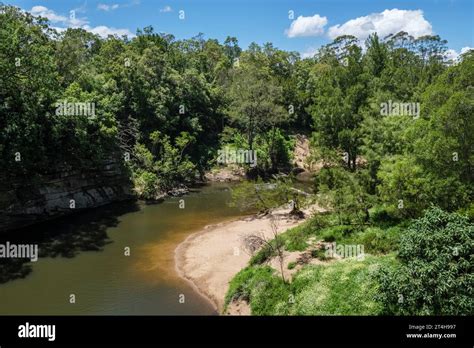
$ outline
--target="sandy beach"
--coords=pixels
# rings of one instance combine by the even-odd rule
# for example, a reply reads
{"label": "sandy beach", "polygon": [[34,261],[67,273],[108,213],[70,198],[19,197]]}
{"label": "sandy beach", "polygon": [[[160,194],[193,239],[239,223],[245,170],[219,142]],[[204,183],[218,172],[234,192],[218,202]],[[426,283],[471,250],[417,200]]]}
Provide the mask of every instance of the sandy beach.
{"label": "sandy beach", "polygon": [[[224,306],[224,300],[228,285],[234,275],[247,265],[252,256],[243,249],[243,237],[250,234],[262,234],[269,238],[273,235],[269,216],[260,217],[252,216],[236,220],[208,226],[204,229],[191,235],[176,248],[175,253],[176,268],[181,277],[191,282],[194,287],[203,295],[210,299],[219,313],[222,313]],[[306,219],[295,220],[288,217],[286,210],[279,210],[272,214],[277,220],[277,225],[279,233],[303,223]],[[250,314],[248,309],[244,308],[231,309],[228,314]],[[307,210],[306,217],[311,214]]]}

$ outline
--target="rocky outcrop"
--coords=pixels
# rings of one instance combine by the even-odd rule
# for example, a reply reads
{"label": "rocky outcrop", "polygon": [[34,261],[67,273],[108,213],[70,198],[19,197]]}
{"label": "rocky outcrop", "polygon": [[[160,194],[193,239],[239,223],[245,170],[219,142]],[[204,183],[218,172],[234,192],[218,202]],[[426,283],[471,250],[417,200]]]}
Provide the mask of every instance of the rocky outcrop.
{"label": "rocky outcrop", "polygon": [[321,168],[321,163],[317,163],[311,160],[311,155],[310,140],[304,135],[296,134],[296,142],[294,152],[294,164],[295,168],[298,168],[308,172],[315,172]]}
{"label": "rocky outcrop", "polygon": [[2,179],[0,186],[0,232],[6,231],[23,227],[42,221],[74,213],[85,209],[94,208],[114,202],[133,198],[129,179],[118,162],[110,161],[104,164],[102,168],[94,170],[66,170],[41,176],[28,181],[24,179]]}
{"label": "rocky outcrop", "polygon": [[206,181],[213,182],[225,182],[242,181],[245,177],[245,170],[241,167],[234,165],[229,165],[225,167],[217,167],[206,173],[204,177],[205,177]]}

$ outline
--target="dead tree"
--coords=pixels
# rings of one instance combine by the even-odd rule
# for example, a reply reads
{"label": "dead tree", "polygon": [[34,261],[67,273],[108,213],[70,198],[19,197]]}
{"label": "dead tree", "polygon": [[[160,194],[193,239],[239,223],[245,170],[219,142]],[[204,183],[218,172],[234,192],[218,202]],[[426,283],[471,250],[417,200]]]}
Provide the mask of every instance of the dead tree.
{"label": "dead tree", "polygon": [[278,224],[276,218],[272,215],[270,215],[269,221],[271,229],[271,237],[267,237],[262,233],[256,233],[245,235],[243,238],[244,251],[252,257],[259,249],[266,248],[270,251],[270,254],[276,256],[280,267],[281,276],[284,283],[286,283],[286,281],[283,270],[284,270],[284,240],[278,232]]}

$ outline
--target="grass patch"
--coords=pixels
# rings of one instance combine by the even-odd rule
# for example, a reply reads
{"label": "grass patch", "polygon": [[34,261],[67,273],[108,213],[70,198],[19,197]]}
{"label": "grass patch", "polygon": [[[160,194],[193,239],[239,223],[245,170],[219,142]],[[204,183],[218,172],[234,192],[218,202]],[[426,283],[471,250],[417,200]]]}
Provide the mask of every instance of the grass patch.
{"label": "grass patch", "polygon": [[292,261],[293,262],[289,262],[287,268],[290,270],[295,268],[296,266],[296,262]]}
{"label": "grass patch", "polygon": [[382,313],[382,306],[376,299],[376,294],[379,286],[376,276],[380,266],[395,263],[394,255],[385,256],[367,256],[363,261],[351,259],[329,263],[324,265],[307,265],[295,275],[291,284],[285,284],[272,268],[268,266],[251,266],[244,269],[237,274],[231,282],[225,300],[226,307],[234,299],[243,299],[249,303],[253,315],[378,315]]}
{"label": "grass patch", "polygon": [[283,236],[285,243],[285,249],[289,251],[304,251],[308,246],[307,241],[310,236],[317,235],[321,230],[329,225],[329,215],[323,214],[318,214],[300,225],[290,229],[281,235]]}
{"label": "grass patch", "polygon": [[327,260],[328,258],[326,255],[326,250],[322,249],[315,249],[311,250],[311,256],[320,260],[323,261]]}
{"label": "grass patch", "polygon": [[348,225],[350,226],[342,225],[332,226],[325,229],[321,231],[320,235],[322,239],[326,242],[347,242],[351,240],[354,233],[360,231],[360,227],[356,226]]}
{"label": "grass patch", "polygon": [[320,237],[326,242],[335,242],[341,244],[359,244],[364,246],[364,252],[372,254],[386,254],[397,250],[400,236],[404,228],[397,226],[395,226],[384,229],[379,227],[369,226],[333,226],[325,229],[320,232]]}
{"label": "grass patch", "polygon": [[229,289],[226,295],[225,302],[225,308],[235,299],[245,300],[250,303],[251,310],[253,315],[283,315],[288,314],[288,308],[287,304],[291,294],[289,285],[284,283],[280,277],[274,274],[275,270],[268,266],[256,266],[254,267],[248,267],[240,271],[232,280],[229,285]]}
{"label": "grass patch", "polygon": [[[328,214],[324,215],[317,215],[302,224],[280,234],[285,244],[285,249],[289,251],[304,251],[309,247],[307,241],[312,235],[326,242],[335,242],[339,244],[360,244],[364,246],[364,252],[378,255],[389,253],[397,250],[398,246],[399,237],[404,228],[405,224],[392,226],[392,219],[389,225],[392,227],[387,227],[383,224],[379,226],[375,225],[370,226],[362,225],[328,225],[334,221],[334,214]],[[250,260],[250,265],[259,265],[263,264],[272,257],[275,256],[270,247],[265,246],[255,253]],[[313,256],[322,259],[320,256]]]}
{"label": "grass patch", "polygon": [[354,244],[360,244],[364,245],[365,252],[372,254],[383,254],[387,253],[392,252],[398,249],[399,238],[402,231],[401,228],[394,226],[396,227],[391,227],[385,230],[375,227],[371,227],[367,228],[361,233],[360,233],[354,237]]}
{"label": "grass patch", "polygon": [[394,262],[394,256],[376,257],[366,257],[364,261],[346,260],[323,265],[308,265],[298,272],[292,283],[292,290],[295,295],[295,302],[289,309],[290,315],[379,315],[382,311],[382,305],[374,299],[378,288],[376,277],[379,267],[384,264]]}
{"label": "grass patch", "polygon": [[[300,225],[290,229],[280,235],[283,240],[285,249],[289,251],[304,251],[308,246],[307,241],[310,236],[318,235],[322,228],[328,227],[330,215],[318,214]],[[269,246],[264,246],[252,256],[249,265],[261,265],[266,262],[270,258],[276,255]]]}
{"label": "grass patch", "polygon": [[265,245],[253,255],[250,260],[249,263],[250,266],[254,266],[261,265],[275,255],[274,251],[270,246],[266,245]]}

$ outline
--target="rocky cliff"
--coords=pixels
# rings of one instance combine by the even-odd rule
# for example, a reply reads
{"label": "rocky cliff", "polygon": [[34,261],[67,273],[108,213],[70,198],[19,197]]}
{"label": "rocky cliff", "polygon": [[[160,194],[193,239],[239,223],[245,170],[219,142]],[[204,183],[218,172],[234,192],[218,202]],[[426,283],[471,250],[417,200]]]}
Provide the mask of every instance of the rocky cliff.
{"label": "rocky cliff", "polygon": [[114,202],[133,198],[129,181],[120,165],[112,160],[104,164],[102,168],[94,170],[65,170],[33,178],[29,181],[23,179],[1,179],[0,186],[0,232],[6,231],[23,227],[42,221],[74,213],[81,210],[93,208]]}

